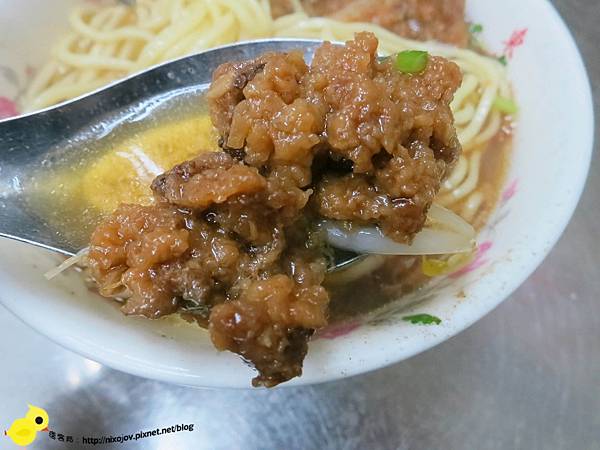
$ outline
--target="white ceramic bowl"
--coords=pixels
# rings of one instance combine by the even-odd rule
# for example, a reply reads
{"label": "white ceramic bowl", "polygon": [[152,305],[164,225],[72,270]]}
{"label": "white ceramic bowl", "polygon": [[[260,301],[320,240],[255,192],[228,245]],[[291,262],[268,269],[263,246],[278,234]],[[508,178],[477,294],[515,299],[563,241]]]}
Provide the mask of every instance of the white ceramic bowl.
{"label": "white ceramic bowl", "polygon": [[[468,4],[468,18],[484,25],[484,41],[499,53],[513,31],[528,28],[525,44],[518,49],[510,65],[510,74],[521,109],[511,168],[501,203],[480,237],[480,255],[469,271],[437,281],[419,294],[421,302],[407,310],[397,303],[378,315],[331,329],[312,342],[303,376],[286,384],[295,385],[326,381],[364,372],[395,363],[438,344],[466,328],[494,308],[517,288],[539,264],[560,236],[575,208],[587,175],[593,140],[593,114],[589,84],[580,55],[568,30],[549,2],[542,0],[470,0]],[[248,387],[253,373],[236,355],[214,351],[205,331],[173,319],[153,321],[123,316],[111,302],[101,299],[84,287],[76,273],[69,273],[48,283],[41,274],[56,264],[56,256],[18,243],[0,240],[0,296],[3,304],[35,329],[67,348],[112,367],[141,376],[194,386]],[[27,67],[40,65],[48,50],[41,44],[51,42],[64,26],[68,8],[75,0],[0,0],[0,67],[0,96],[14,97],[23,86]],[[402,322],[401,317],[410,311],[431,313],[444,319],[440,326],[421,327]],[[0,98],[0,112],[10,110],[10,103]]]}

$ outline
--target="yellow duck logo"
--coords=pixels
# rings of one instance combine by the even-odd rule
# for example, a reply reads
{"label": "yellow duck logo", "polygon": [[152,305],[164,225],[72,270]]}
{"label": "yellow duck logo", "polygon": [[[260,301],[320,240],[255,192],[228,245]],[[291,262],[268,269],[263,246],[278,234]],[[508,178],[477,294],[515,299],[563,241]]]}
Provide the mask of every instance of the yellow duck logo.
{"label": "yellow duck logo", "polygon": [[44,409],[30,405],[28,405],[29,409],[24,418],[16,419],[12,424],[9,429],[4,432],[6,436],[10,437],[15,444],[21,447],[25,447],[33,443],[36,438],[37,432],[42,431],[49,431],[48,427],[49,419],[48,413]]}

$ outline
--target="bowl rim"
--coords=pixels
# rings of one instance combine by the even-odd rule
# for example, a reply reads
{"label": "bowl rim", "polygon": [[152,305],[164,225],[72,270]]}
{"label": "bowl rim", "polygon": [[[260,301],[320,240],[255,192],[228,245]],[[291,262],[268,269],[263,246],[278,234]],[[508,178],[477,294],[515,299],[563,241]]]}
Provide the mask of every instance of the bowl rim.
{"label": "bowl rim", "polygon": [[[496,300],[466,314],[460,324],[449,329],[408,350],[383,357],[372,357],[361,364],[352,364],[341,373],[312,373],[283,384],[281,387],[286,387],[315,384],[361,374],[393,364],[429,349],[468,328],[503,302],[531,275],[559,240],[571,219],[584,189],[590,168],[594,142],[594,112],[591,85],[581,53],[571,32],[553,4],[547,0],[540,0],[549,10],[550,16],[562,33],[561,39],[568,45],[579,66],[572,68],[572,75],[577,78],[577,84],[582,87],[581,110],[583,111],[581,129],[583,135],[581,153],[583,157],[579,165],[579,175],[557,221],[547,233],[550,238],[546,247],[527,260],[523,270],[514,274],[494,296]],[[100,362],[116,369],[139,376],[195,387],[211,387],[248,388],[248,384],[233,383],[225,377],[218,379],[210,379],[200,374],[192,374],[166,368],[140,359],[134,360],[88,341],[80,341],[68,335],[54,332],[52,327],[45,326],[41,319],[25,314],[14,303],[4,300],[4,294],[0,294],[0,300],[6,308],[22,321],[51,340],[83,356]]]}

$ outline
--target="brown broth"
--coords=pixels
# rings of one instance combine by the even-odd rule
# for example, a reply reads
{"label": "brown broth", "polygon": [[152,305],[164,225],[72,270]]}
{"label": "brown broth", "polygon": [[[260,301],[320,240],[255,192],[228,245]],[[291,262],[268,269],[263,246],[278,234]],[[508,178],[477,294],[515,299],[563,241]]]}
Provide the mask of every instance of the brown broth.
{"label": "brown broth", "polygon": [[[485,226],[496,207],[506,180],[506,176],[510,167],[511,153],[513,138],[513,123],[506,118],[501,128],[494,138],[492,138],[483,152],[480,167],[480,175],[478,184],[476,190],[481,191],[485,199],[471,222],[475,229],[479,230]],[[469,196],[451,207],[455,212],[460,213]]]}

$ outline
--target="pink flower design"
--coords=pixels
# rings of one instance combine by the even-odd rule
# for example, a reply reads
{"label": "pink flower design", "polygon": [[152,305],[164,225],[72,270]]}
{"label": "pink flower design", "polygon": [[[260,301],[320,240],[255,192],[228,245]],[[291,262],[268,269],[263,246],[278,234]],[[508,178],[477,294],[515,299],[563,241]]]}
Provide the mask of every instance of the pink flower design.
{"label": "pink flower design", "polygon": [[337,324],[332,325],[325,328],[317,333],[318,338],[330,339],[334,339],[348,334],[360,327],[360,322],[356,321],[348,322]]}
{"label": "pink flower design", "polygon": [[486,241],[478,246],[477,252],[473,261],[466,266],[458,270],[450,275],[451,278],[458,278],[479,268],[483,266],[487,261],[484,257],[493,245],[492,241]]}
{"label": "pink flower design", "polygon": [[526,35],[527,35],[528,29],[526,28],[523,29],[514,31],[508,40],[504,42],[505,47],[504,50],[504,55],[510,59],[514,56],[514,50],[524,44]]}
{"label": "pink flower design", "polygon": [[517,193],[518,187],[518,179],[514,179],[504,191],[501,198],[502,203],[506,203],[509,200]]}
{"label": "pink flower design", "polygon": [[0,96],[0,119],[3,119],[15,116],[19,114],[15,102],[11,100],[6,97]]}

